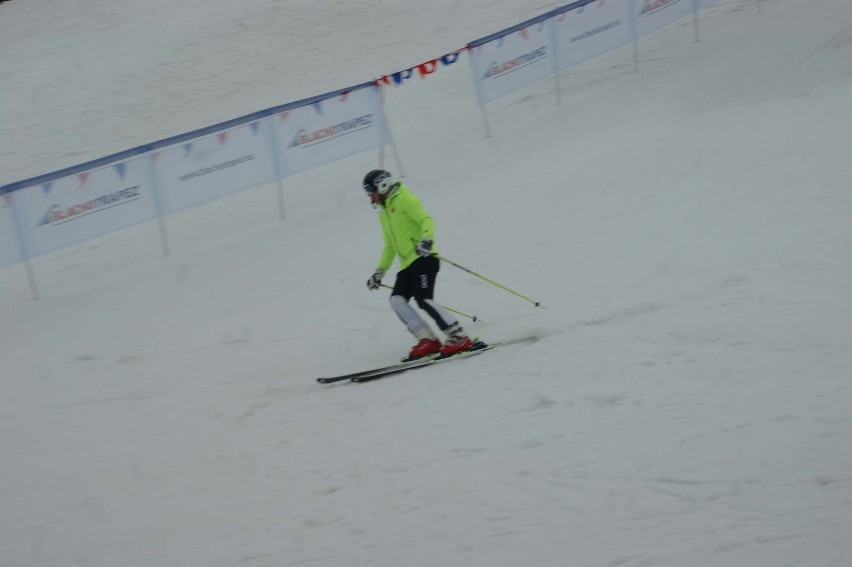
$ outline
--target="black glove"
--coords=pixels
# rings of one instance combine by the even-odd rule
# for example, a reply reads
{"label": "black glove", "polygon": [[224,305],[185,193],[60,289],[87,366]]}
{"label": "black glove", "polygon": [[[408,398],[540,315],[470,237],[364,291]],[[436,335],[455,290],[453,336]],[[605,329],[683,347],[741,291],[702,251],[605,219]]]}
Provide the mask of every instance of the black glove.
{"label": "black glove", "polygon": [[422,257],[427,257],[432,255],[432,248],[433,242],[431,239],[427,239],[423,238],[416,247],[415,250],[418,255]]}
{"label": "black glove", "polygon": [[373,290],[379,289],[381,285],[381,281],[385,272],[381,269],[377,269],[372,276],[368,279],[367,284],[368,289]]}

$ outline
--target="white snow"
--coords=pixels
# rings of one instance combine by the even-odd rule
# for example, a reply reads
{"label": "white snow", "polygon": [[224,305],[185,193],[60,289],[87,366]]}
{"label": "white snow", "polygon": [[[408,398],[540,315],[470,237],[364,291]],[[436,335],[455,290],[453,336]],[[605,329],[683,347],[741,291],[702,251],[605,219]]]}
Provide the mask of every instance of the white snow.
{"label": "white snow", "polygon": [[[538,341],[368,384],[318,385],[314,377],[383,365],[405,353],[412,341],[387,304],[387,293],[365,290],[381,248],[378,221],[359,187],[362,175],[379,162],[375,151],[285,180],[288,219],[278,221],[274,187],[258,188],[167,219],[173,256],[163,259],[155,222],[33,260],[43,299],[32,302],[22,266],[0,270],[0,566],[212,566],[493,565],[822,567],[852,565],[852,158],[852,12],[848,0],[725,0],[701,13],[701,42],[694,42],[691,19],[640,40],[641,70],[634,73],[630,46],[562,74],[562,105],[549,79],[488,106],[493,136],[485,139],[467,60],[388,92],[387,110],[408,182],[437,220],[437,246],[447,257],[543,303],[540,310],[445,263],[438,282],[437,300],[484,319],[467,327],[488,341],[534,333]],[[174,2],[12,0],[0,5],[2,100],[0,182],[8,183],[258,110],[405,69],[559,5],[518,0],[434,1],[189,0]]]}

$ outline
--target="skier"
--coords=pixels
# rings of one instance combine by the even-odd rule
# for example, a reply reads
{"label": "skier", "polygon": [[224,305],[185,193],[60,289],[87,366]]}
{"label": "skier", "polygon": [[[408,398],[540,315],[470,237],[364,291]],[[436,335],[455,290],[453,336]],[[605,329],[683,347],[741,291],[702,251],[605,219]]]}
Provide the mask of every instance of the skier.
{"label": "skier", "polygon": [[[434,236],[434,222],[422,206],[418,197],[401,182],[395,180],[389,171],[378,169],[365,174],[362,186],[369,196],[374,208],[380,209],[379,217],[384,239],[384,248],[375,272],[366,283],[369,290],[379,289],[383,277],[397,257],[400,267],[390,299],[390,303],[394,311],[418,341],[411,350],[408,359],[415,359],[435,354],[450,355],[472,347],[473,343],[454,316],[433,300],[436,276],[440,268],[440,261],[433,246]],[[419,315],[409,303],[412,296],[420,308],[428,314],[449,338],[442,344],[427,322]]]}

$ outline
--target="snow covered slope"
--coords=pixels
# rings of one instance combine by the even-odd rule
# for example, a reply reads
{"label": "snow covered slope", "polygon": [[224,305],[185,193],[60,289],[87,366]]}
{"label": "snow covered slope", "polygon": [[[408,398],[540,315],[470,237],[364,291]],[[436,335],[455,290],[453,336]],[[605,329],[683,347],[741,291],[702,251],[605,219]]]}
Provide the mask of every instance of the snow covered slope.
{"label": "snow covered slope", "polygon": [[[724,0],[702,13],[700,43],[689,20],[641,40],[640,72],[634,72],[630,47],[562,74],[562,105],[555,104],[554,81],[543,82],[488,106],[493,136],[485,139],[466,63],[388,92],[387,108],[409,184],[437,220],[437,245],[446,256],[542,302],[543,311],[445,264],[437,288],[437,300],[483,319],[469,328],[487,340],[534,333],[538,341],[364,385],[320,386],[313,377],[384,364],[406,352],[411,342],[382,293],[365,290],[381,247],[377,218],[360,190],[360,178],[378,159],[366,154],[286,180],[288,219],[278,222],[273,188],[262,187],[168,218],[173,256],[162,259],[156,226],[141,226],[33,261],[44,298],[33,303],[20,265],[0,271],[0,565],[270,566],[459,565],[834,567],[852,562],[852,397],[850,217],[852,213],[852,13],[846,0],[764,0]],[[27,0],[0,5],[0,69],[3,73],[2,178],[4,183],[410,66],[556,6],[511,0],[416,2],[203,1],[165,2]]]}

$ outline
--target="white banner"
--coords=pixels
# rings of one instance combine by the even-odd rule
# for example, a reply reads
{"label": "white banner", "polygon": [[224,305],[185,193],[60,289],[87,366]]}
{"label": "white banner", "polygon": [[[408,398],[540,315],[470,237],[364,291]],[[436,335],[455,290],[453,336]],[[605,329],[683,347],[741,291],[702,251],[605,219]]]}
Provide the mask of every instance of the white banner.
{"label": "white banner", "polygon": [[299,172],[390,143],[390,139],[378,95],[378,88],[372,86],[340,94],[303,106],[279,113],[272,117],[282,168],[287,175]]}
{"label": "white banner", "polygon": [[537,81],[553,75],[555,71],[551,41],[551,20],[547,20],[509,34],[470,49],[475,84],[480,106]]}
{"label": "white banner", "polygon": [[12,193],[0,196],[0,267],[4,267],[22,261],[13,212],[12,203],[14,196]]}
{"label": "white banner", "polygon": [[19,215],[28,253],[32,257],[146,221],[156,217],[155,202],[148,169],[148,155],[142,155],[133,159],[108,165],[40,185],[28,187],[14,192],[15,212]]}
{"label": "white banner", "polygon": [[634,11],[636,19],[637,32],[640,37],[645,35],[694,13],[694,0],[632,0],[634,4]]}
{"label": "white banner", "polygon": [[622,46],[632,41],[630,0],[599,0],[579,8],[563,13],[553,18],[556,41],[556,55],[560,71],[603,53]]}
{"label": "white banner", "polygon": [[164,213],[170,213],[207,202],[232,193],[272,181],[276,178],[271,148],[267,142],[268,138],[264,131],[268,127],[265,120],[258,121],[215,133],[156,151],[152,154]]}

